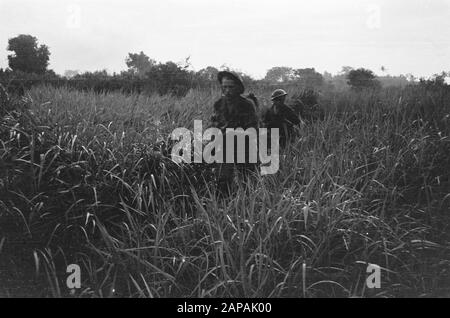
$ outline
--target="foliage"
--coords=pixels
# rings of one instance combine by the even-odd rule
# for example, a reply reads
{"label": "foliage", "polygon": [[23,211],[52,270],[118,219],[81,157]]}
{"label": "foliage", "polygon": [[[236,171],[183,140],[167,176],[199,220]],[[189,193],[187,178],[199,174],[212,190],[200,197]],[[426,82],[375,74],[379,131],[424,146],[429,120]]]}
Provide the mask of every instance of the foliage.
{"label": "foliage", "polygon": [[217,80],[217,76],[219,72],[219,70],[218,69],[214,67],[209,66],[203,69],[202,69],[197,73],[200,78],[205,81],[208,81],[213,82]]}
{"label": "foliage", "polygon": [[151,71],[154,66],[156,65],[156,61],[151,59],[141,51],[139,54],[135,53],[129,53],[128,57],[126,59],[126,64],[128,68],[128,71],[132,74],[140,77],[144,77],[145,76],[147,72]]}
{"label": "foliage", "polygon": [[277,83],[280,82],[286,82],[291,81],[293,80],[295,76],[294,71],[291,67],[273,67],[267,71],[266,75],[264,79],[265,81]]}
{"label": "foliage", "polygon": [[347,75],[348,84],[354,89],[359,90],[366,88],[379,88],[380,84],[378,80],[376,80],[376,77],[374,73],[370,70],[362,68],[357,69],[349,71]]}
{"label": "foliage", "polygon": [[171,94],[178,96],[183,96],[192,88],[191,81],[191,75],[189,71],[173,62],[168,62],[164,63],[160,63],[151,68],[151,70],[146,73],[146,79],[150,82],[156,85],[156,89],[160,95]]}
{"label": "foliage", "polygon": [[323,77],[320,73],[316,72],[314,68],[307,68],[303,69],[298,69],[294,70],[294,74],[296,77],[296,81],[303,87],[307,89],[311,89],[315,88],[320,87],[323,85]]}
{"label": "foliage", "polygon": [[431,78],[427,80],[422,78],[419,82],[420,85],[423,86],[428,89],[439,88],[446,87],[444,86],[449,86],[446,82],[446,78],[450,76],[450,72],[443,72],[440,74],[436,74]]}
{"label": "foliage", "polygon": [[[428,90],[425,86],[362,91],[303,93],[299,96],[305,104],[320,104],[326,114],[323,119],[299,127],[298,138],[280,154],[280,172],[271,176],[237,177],[231,196],[223,198],[215,190],[214,180],[210,178],[211,166],[173,164],[161,145],[175,127],[191,127],[194,119],[208,119],[218,93],[210,90],[192,90],[183,97],[134,94],[111,92],[102,95],[65,88],[35,86],[25,93],[30,99],[12,101],[0,124],[0,268],[14,267],[15,271],[0,271],[0,294],[16,296],[139,297],[340,297],[450,296],[449,218],[450,156],[450,91],[445,85]],[[67,264],[80,264],[82,271],[82,288],[71,293],[65,286]],[[382,266],[382,290],[368,290],[365,285],[367,263]],[[270,96],[270,91],[258,90],[258,96]]]}
{"label": "foliage", "polygon": [[80,74],[81,73],[77,70],[66,70],[64,73],[63,77],[67,78],[69,79],[74,77]]}
{"label": "foliage", "polygon": [[22,34],[8,40],[8,50],[15,53],[8,55],[9,67],[14,71],[19,71],[29,73],[44,74],[46,71],[48,66],[50,54],[49,48],[45,45],[38,45],[37,38],[30,35]]}
{"label": "foliage", "polygon": [[324,120],[324,109],[320,107],[319,102],[319,98],[318,93],[311,89],[307,89],[302,91],[294,93],[291,99],[292,101],[291,103],[293,108],[299,115],[301,119],[307,122],[313,122],[319,120]]}

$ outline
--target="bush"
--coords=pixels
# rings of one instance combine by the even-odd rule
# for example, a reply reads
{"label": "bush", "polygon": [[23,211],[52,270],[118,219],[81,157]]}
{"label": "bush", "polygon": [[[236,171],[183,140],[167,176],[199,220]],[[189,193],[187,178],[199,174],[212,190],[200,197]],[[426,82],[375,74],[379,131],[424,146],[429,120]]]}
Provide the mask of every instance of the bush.
{"label": "bush", "polygon": [[295,93],[292,98],[292,107],[300,116],[304,120],[308,122],[312,122],[318,120],[323,120],[325,115],[324,110],[319,105],[318,98],[318,94],[314,90],[308,89],[302,91],[299,93]]}
{"label": "bush", "polygon": [[348,83],[353,89],[358,90],[371,88],[372,89],[380,88],[381,86],[380,82],[377,80],[375,74],[370,70],[362,68],[359,69],[350,71],[347,76]]}

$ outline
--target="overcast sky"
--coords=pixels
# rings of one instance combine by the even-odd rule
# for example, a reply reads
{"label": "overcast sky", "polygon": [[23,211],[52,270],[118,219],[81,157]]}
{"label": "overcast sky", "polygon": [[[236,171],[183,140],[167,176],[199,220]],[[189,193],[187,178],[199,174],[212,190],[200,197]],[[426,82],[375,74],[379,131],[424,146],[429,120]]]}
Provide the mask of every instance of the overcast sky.
{"label": "overcast sky", "polygon": [[0,0],[0,67],[7,67],[7,40],[19,34],[31,34],[51,48],[50,68],[61,74],[66,70],[100,70],[119,71],[127,68],[124,61],[128,53],[142,51],[157,61],[180,61],[190,55],[194,70],[198,70],[208,65],[219,67],[224,64],[261,78],[269,68],[275,66],[314,67],[319,71],[338,72],[344,65],[369,68],[381,75],[380,66],[385,66],[390,74],[412,73],[417,76],[427,76],[443,71],[450,71],[450,0],[256,0],[74,0]]}

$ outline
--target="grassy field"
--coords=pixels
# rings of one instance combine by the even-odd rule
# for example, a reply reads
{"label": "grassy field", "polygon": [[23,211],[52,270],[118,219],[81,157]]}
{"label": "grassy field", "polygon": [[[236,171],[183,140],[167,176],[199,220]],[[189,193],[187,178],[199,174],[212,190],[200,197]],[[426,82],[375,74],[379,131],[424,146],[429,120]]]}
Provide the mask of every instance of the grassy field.
{"label": "grassy field", "polygon": [[[326,115],[324,120],[305,124],[298,131],[298,137],[281,155],[280,172],[269,176],[237,177],[232,195],[226,198],[217,196],[208,165],[176,165],[156,148],[177,127],[192,128],[194,119],[209,119],[214,101],[220,94],[215,91],[191,91],[183,98],[134,95],[85,93],[39,86],[30,90],[27,104],[37,124],[20,115],[2,118],[0,155],[0,296],[147,297],[405,297],[450,296],[450,88],[387,88],[377,92],[323,92],[318,100]],[[82,288],[72,291],[66,287],[66,266],[77,263],[81,268]],[[368,263],[381,266],[381,289],[366,288]],[[255,90],[265,108],[270,92]]]}

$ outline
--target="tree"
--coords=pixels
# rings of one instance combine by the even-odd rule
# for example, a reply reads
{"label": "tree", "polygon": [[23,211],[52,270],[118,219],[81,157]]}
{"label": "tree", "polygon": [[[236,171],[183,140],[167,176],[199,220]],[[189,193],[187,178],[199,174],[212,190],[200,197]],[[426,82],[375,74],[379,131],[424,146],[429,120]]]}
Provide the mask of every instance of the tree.
{"label": "tree", "polygon": [[47,70],[50,54],[49,48],[45,45],[38,45],[37,37],[22,34],[14,38],[9,38],[7,50],[15,53],[8,55],[9,67],[14,71],[21,71],[27,73],[44,74]]}
{"label": "tree", "polygon": [[207,66],[206,68],[200,70],[197,74],[203,79],[207,81],[216,81],[217,79],[217,75],[219,71],[217,68],[211,66]]}
{"label": "tree", "polygon": [[304,69],[298,69],[294,70],[294,75],[296,76],[296,80],[303,86],[308,88],[312,88],[319,87],[323,85],[323,77],[320,73],[316,72],[314,68],[306,68]]}
{"label": "tree", "polygon": [[155,86],[155,88],[160,95],[171,94],[178,96],[184,96],[191,87],[191,73],[181,66],[173,62],[170,61],[165,63],[159,63],[153,67],[150,71],[146,73],[146,79]]}
{"label": "tree", "polygon": [[435,88],[444,87],[448,86],[446,78],[450,76],[450,72],[448,73],[444,71],[439,74],[435,74],[429,79],[425,79],[421,78],[419,82],[420,84],[421,85],[427,88]]}
{"label": "tree", "polygon": [[135,53],[129,53],[128,56],[125,61],[128,68],[129,72],[140,77],[144,77],[146,73],[152,69],[156,64],[156,60],[150,59],[142,50],[139,54]]}
{"label": "tree", "polygon": [[294,79],[294,71],[292,68],[283,66],[281,67],[274,67],[268,70],[264,79],[267,81],[272,82],[286,82],[290,81]]}
{"label": "tree", "polygon": [[340,74],[340,75],[344,75],[347,76],[353,69],[354,71],[354,68],[350,66],[343,66],[341,71]]}
{"label": "tree", "polygon": [[81,73],[77,70],[66,70],[64,73],[64,77],[65,77],[69,79],[74,77],[80,74]]}
{"label": "tree", "polygon": [[192,68],[191,60],[190,62],[191,57],[189,55],[188,57],[181,61],[175,64],[177,64],[181,69],[188,70],[191,66]]}
{"label": "tree", "polygon": [[388,75],[386,76],[382,76],[378,77],[378,80],[383,87],[404,87],[410,84],[410,83],[405,75],[393,76]]}
{"label": "tree", "polygon": [[408,74],[407,72],[406,77],[409,82],[416,82],[417,80],[417,79],[413,74],[409,73]]}
{"label": "tree", "polygon": [[360,69],[350,71],[347,76],[347,83],[354,89],[361,90],[359,89],[368,88],[376,88],[380,87],[380,82],[376,79],[376,75],[370,70],[362,68],[358,68]]}
{"label": "tree", "polygon": [[435,74],[433,75],[431,80],[440,85],[445,86],[446,84],[446,78],[450,76],[450,72],[448,73],[444,71],[443,71],[439,74]]}
{"label": "tree", "polygon": [[323,75],[324,80],[328,81],[332,81],[333,79],[333,75],[330,73],[326,71],[325,71]]}

